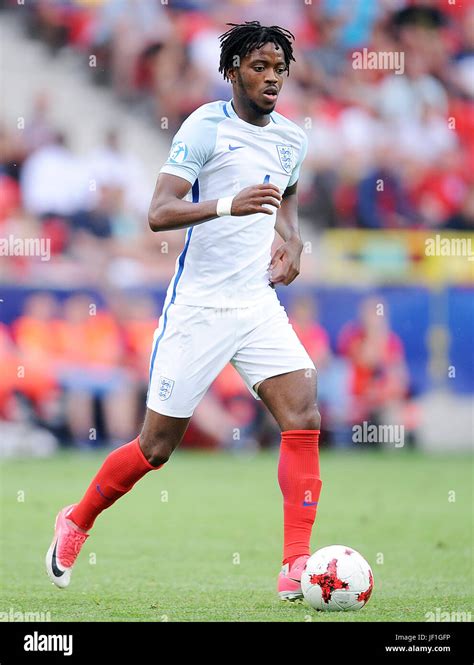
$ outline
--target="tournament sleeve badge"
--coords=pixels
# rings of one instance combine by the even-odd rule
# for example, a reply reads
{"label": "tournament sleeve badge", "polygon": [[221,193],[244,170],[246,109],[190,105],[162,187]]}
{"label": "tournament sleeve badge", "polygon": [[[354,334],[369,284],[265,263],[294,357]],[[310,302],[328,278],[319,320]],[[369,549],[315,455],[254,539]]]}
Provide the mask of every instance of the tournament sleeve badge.
{"label": "tournament sleeve badge", "polygon": [[175,163],[182,163],[186,158],[188,153],[188,149],[186,144],[181,141],[173,143],[170,153],[169,157],[169,161]]}

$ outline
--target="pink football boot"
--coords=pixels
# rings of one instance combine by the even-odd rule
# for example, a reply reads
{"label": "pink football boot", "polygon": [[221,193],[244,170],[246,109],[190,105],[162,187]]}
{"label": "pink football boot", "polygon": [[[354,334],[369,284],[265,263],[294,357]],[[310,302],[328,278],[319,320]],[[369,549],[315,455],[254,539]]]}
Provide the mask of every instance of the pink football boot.
{"label": "pink football boot", "polygon": [[301,576],[306,566],[309,555],[302,555],[295,560],[290,568],[288,563],[283,565],[278,578],[278,594],[281,600],[295,601],[303,598],[303,594],[301,588]]}
{"label": "pink football boot", "polygon": [[55,525],[55,534],[52,542],[45,559],[47,573],[51,581],[57,586],[61,588],[67,587],[70,582],[71,570],[80,551],[84,543],[88,537],[88,534],[77,527],[66,517],[74,507],[73,504],[62,509],[57,515]]}

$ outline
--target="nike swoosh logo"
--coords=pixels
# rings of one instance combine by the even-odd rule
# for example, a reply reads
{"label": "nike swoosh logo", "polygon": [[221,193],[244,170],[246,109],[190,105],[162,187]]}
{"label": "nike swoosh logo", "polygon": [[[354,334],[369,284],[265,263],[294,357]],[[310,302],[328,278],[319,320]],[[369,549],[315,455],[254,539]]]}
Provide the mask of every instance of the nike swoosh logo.
{"label": "nike swoosh logo", "polygon": [[236,150],[240,148],[244,148],[246,146],[232,146],[229,144],[228,148],[231,152],[232,151]]}
{"label": "nike swoosh logo", "polygon": [[314,506],[318,504],[318,502],[308,502],[304,501],[303,504],[304,507]]}
{"label": "nike swoosh logo", "polygon": [[101,496],[108,501],[113,501],[113,499],[106,496],[102,491],[99,484],[97,484],[96,487],[96,489]]}
{"label": "nike swoosh logo", "polygon": [[64,570],[60,570],[57,565],[56,560],[56,558],[57,540],[52,554],[52,571],[55,577],[61,577],[65,572]]}

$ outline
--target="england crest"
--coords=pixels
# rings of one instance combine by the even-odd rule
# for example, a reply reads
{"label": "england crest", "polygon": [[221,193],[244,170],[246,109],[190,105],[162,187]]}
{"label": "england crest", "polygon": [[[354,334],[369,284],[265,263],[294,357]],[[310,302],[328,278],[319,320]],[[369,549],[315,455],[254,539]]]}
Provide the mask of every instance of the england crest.
{"label": "england crest", "polygon": [[167,378],[163,376],[160,376],[159,390],[158,393],[159,399],[163,401],[167,400],[171,395],[174,385],[175,381],[171,379]]}
{"label": "england crest", "polygon": [[276,146],[280,162],[282,166],[286,173],[291,173],[294,167],[294,161],[295,159],[293,146],[287,145],[277,144]]}

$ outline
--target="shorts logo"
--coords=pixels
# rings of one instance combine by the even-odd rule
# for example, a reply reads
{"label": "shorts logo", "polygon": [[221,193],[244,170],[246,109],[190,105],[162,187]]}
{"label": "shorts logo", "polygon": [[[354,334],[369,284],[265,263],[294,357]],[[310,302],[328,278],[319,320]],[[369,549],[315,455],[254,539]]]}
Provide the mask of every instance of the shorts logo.
{"label": "shorts logo", "polygon": [[188,153],[188,149],[185,143],[181,141],[178,141],[173,144],[170,152],[169,161],[175,163],[182,163],[186,158]]}
{"label": "shorts logo", "polygon": [[165,377],[160,375],[159,392],[159,399],[163,401],[168,399],[171,396],[175,382],[174,380]]}
{"label": "shorts logo", "polygon": [[276,145],[277,150],[280,161],[281,164],[286,173],[291,173],[294,167],[294,148],[290,145],[283,145],[279,144],[281,145]]}

